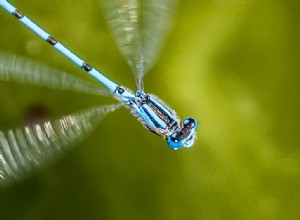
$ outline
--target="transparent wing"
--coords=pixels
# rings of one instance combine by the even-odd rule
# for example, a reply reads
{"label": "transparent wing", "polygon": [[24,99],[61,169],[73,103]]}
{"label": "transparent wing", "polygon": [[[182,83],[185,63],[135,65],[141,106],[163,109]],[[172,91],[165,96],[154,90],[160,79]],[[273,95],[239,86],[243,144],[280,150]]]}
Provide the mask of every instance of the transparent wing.
{"label": "transparent wing", "polygon": [[121,106],[121,104],[111,105],[91,108],[81,112],[64,116],[55,120],[33,124],[23,127],[10,130],[6,132],[0,131],[0,186],[4,186],[20,179],[34,170],[48,163],[70,148],[73,144],[79,141],[98,124],[105,115],[113,111]]}
{"label": "transparent wing", "polygon": [[11,81],[24,83],[52,88],[67,90],[70,90],[88,93],[106,96],[111,95],[109,91],[104,88],[99,88],[99,86],[85,81],[69,74],[65,72],[50,67],[46,65],[35,62],[29,59],[20,57],[7,53],[0,51],[0,80],[5,81]]}
{"label": "transparent wing", "polygon": [[177,0],[140,0],[142,1],[134,0],[101,0],[105,17],[108,25],[116,42],[118,47],[132,69],[136,76],[138,89],[142,89],[142,78],[149,70],[153,65],[164,42],[167,34],[171,28],[178,2]]}

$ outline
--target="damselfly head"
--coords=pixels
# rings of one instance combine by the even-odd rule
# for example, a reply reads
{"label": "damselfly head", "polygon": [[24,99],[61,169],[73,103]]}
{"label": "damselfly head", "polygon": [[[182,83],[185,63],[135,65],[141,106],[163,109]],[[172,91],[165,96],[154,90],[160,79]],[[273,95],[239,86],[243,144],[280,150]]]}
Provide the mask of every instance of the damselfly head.
{"label": "damselfly head", "polygon": [[179,149],[183,147],[190,148],[194,144],[196,137],[196,132],[198,127],[198,123],[197,122],[194,118],[188,117],[182,123],[182,128],[175,132],[167,138],[167,142],[170,148],[175,150]]}

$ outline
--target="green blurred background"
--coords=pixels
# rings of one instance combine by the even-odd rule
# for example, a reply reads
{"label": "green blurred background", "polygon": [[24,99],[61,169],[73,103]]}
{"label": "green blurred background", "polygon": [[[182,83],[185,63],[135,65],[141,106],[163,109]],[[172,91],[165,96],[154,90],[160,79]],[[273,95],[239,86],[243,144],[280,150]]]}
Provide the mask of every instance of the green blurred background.
{"label": "green blurred background", "polygon": [[[176,110],[181,117],[194,116],[200,121],[197,141],[193,149],[176,151],[168,150],[165,141],[148,132],[124,108],[107,116],[92,134],[57,161],[41,171],[37,172],[22,182],[0,190],[0,220],[25,219],[200,219],[300,219],[300,183],[299,146],[300,134],[299,51],[300,3],[296,1],[272,0],[227,0],[188,0],[182,2],[172,31],[157,63],[145,79],[145,90],[156,94]],[[12,3],[69,47],[117,82],[134,89],[134,78],[128,66],[119,53],[106,27],[97,0],[63,0],[42,1],[32,0],[22,1],[14,0]],[[71,92],[56,91],[12,83],[0,82],[1,119],[0,129],[4,130],[19,124],[28,108],[38,104],[46,107],[53,116],[73,112],[91,106],[115,101],[111,99]],[[82,78],[93,81],[50,47],[27,30],[8,14],[0,10],[0,49],[22,55],[67,71]]]}

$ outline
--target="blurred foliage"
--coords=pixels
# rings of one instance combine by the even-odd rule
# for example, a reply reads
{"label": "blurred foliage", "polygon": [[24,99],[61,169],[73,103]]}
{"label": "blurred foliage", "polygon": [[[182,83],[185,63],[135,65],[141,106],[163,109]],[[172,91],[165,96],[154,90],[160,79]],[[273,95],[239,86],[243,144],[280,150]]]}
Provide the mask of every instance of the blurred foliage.
{"label": "blurred foliage", "polygon": [[[181,3],[173,30],[156,66],[145,79],[146,90],[158,95],[175,109],[181,117],[191,115],[199,119],[199,138],[193,149],[174,152],[168,149],[164,141],[148,132],[124,109],[110,114],[94,132],[57,162],[28,178],[24,182],[0,190],[0,219],[7,219],[171,219],[300,219],[300,191],[299,141],[300,121],[299,30],[300,22],[298,1],[268,0],[264,1],[238,0],[188,0]],[[14,0],[14,4],[70,48],[117,82],[134,88],[134,80],[129,68],[119,53],[106,27],[97,1],[55,0],[48,2],[34,0],[20,1]],[[51,114],[69,113],[82,108],[103,103],[110,103],[110,99],[14,84],[0,82],[1,119],[0,129],[6,129],[17,124],[28,107],[40,103],[50,109]],[[67,71],[86,79],[90,79],[50,47],[27,30],[14,19],[1,10],[0,15],[0,48],[19,55],[23,55]]]}

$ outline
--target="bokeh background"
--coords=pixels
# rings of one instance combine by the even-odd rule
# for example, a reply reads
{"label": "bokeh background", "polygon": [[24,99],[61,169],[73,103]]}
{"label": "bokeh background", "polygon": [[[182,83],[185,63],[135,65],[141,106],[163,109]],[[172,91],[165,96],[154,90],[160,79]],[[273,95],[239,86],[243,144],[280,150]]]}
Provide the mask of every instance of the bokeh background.
{"label": "bokeh background", "polygon": [[[157,63],[145,79],[145,90],[156,94],[174,108],[182,118],[191,115],[200,120],[198,138],[194,148],[174,152],[166,146],[165,141],[148,132],[124,108],[107,116],[97,128],[80,143],[58,160],[19,183],[0,190],[0,220],[25,219],[201,219],[300,219],[300,167],[299,162],[300,120],[299,29],[299,1],[263,0],[186,0],[180,5],[173,29]],[[117,82],[134,89],[133,75],[118,51],[105,24],[98,2],[94,0],[53,0],[49,2],[33,0],[21,1],[15,0],[11,2],[69,47]],[[66,114],[88,107],[105,103],[114,103],[113,99],[71,92],[56,91],[14,83],[0,82],[0,129],[4,130],[19,125],[27,111],[33,106],[43,106],[51,116]],[[91,81],[85,74],[1,10],[0,15],[0,49],[45,63]]]}

